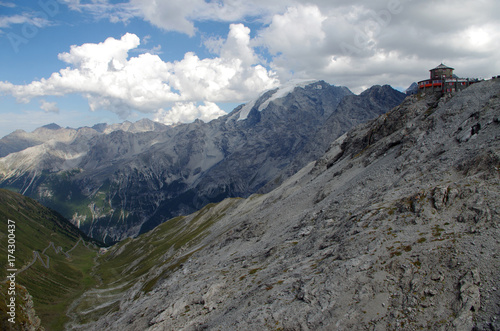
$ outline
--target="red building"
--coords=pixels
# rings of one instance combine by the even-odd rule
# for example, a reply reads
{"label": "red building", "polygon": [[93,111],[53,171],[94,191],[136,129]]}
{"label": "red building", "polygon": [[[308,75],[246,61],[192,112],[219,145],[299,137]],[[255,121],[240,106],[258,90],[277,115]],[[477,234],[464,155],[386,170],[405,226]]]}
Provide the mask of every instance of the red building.
{"label": "red building", "polygon": [[430,77],[429,79],[418,82],[418,93],[437,92],[444,93],[449,92],[453,92],[461,90],[467,87],[478,80],[473,80],[461,78],[456,77],[453,73],[454,68],[449,67],[441,63],[440,65],[435,68],[430,70]]}

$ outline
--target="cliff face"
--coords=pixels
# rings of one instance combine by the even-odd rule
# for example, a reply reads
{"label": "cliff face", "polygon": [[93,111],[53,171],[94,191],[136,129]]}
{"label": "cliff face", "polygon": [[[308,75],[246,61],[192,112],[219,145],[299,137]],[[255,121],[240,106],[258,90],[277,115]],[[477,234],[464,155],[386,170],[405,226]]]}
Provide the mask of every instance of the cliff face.
{"label": "cliff face", "polygon": [[[500,79],[476,84],[452,96],[409,97],[398,107],[368,123],[357,127],[333,142],[325,155],[308,165],[271,192],[242,199],[230,199],[207,207],[189,216],[173,219],[147,233],[114,246],[100,258],[96,271],[103,281],[101,288],[84,296],[71,309],[75,317],[70,327],[84,330],[122,330],[277,329],[300,330],[406,329],[489,330],[499,328],[500,280],[499,276],[500,200]],[[88,309],[90,301],[96,309]]]}
{"label": "cliff face", "polygon": [[387,86],[372,88],[357,97],[346,88],[332,86],[324,82],[314,82],[297,86],[289,86],[265,93],[258,99],[236,109],[230,114],[209,123],[199,121],[189,124],[168,127],[147,121],[110,126],[98,125],[92,128],[64,129],[54,126],[41,128],[17,141],[14,134],[3,141],[13,152],[0,159],[0,186],[17,189],[20,193],[33,197],[61,213],[87,234],[108,243],[136,235],[151,229],[172,217],[193,212],[212,202],[218,202],[228,197],[246,197],[255,192],[268,192],[309,162],[321,156],[329,143],[353,126],[380,115],[401,102],[405,95]]}

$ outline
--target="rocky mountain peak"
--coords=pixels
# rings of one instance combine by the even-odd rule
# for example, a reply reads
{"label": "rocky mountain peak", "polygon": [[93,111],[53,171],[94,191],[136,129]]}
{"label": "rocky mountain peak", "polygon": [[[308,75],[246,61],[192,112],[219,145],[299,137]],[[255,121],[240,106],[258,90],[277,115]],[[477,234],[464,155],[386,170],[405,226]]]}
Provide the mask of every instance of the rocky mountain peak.
{"label": "rocky mountain peak", "polygon": [[269,103],[275,103],[282,104],[284,99],[288,97],[297,98],[300,94],[300,90],[308,91],[309,95],[314,90],[331,89],[335,89],[337,94],[342,95],[348,95],[353,93],[344,87],[336,87],[329,84],[324,81],[304,80],[300,80],[296,81],[292,81],[277,88],[264,93],[256,99],[249,102],[241,107],[232,117],[237,117],[238,121],[246,120],[248,117],[250,112],[255,109],[260,112],[269,107]]}
{"label": "rocky mountain peak", "polygon": [[52,124],[49,124],[42,126],[42,128],[50,130],[56,130],[61,129],[61,127],[55,123],[50,123]]}
{"label": "rocky mountain peak", "polygon": [[97,131],[98,132],[103,133],[106,128],[109,125],[106,123],[100,123],[93,125],[91,128]]}
{"label": "rocky mountain peak", "polygon": [[[270,191],[308,163],[323,154],[330,142],[355,125],[379,115],[399,104],[404,98],[403,94],[390,88],[377,89],[359,96],[342,87],[333,86],[323,81],[293,83],[265,93],[259,98],[210,123],[197,122],[168,127],[148,120],[109,125],[101,124],[93,128],[60,129],[45,137],[38,136],[24,148],[0,159],[0,186],[13,187],[62,213],[89,235],[109,242],[122,239],[151,229],[172,217],[192,212],[212,202],[218,202],[227,197],[247,197],[253,193]],[[76,208],[68,209],[68,198]],[[12,148],[11,142],[3,141]]]}

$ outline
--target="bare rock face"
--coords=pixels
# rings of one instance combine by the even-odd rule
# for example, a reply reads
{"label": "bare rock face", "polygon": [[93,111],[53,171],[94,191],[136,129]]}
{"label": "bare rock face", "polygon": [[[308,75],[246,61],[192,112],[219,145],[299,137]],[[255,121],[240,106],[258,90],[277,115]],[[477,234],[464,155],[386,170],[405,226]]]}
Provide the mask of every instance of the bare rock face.
{"label": "bare rock face", "polygon": [[0,187],[17,188],[20,193],[35,198],[64,215],[88,235],[109,243],[145,232],[173,217],[193,212],[212,202],[218,202],[229,197],[247,197],[252,194],[269,192],[305,165],[321,156],[331,142],[352,127],[380,115],[401,102],[405,95],[387,86],[376,86],[359,95],[353,95],[346,87],[337,87],[321,81],[298,86],[293,86],[266,92],[258,99],[237,108],[230,114],[208,123],[198,122],[168,127],[148,120],[133,123],[127,122],[117,125],[97,125],[92,128],[64,129],[54,125],[38,129],[30,134],[13,133],[0,141],[0,147],[5,149],[0,160]]}
{"label": "bare rock face", "polygon": [[[46,330],[41,325],[41,320],[37,315],[32,297],[24,286],[16,284],[16,314],[14,319],[15,323],[11,323],[8,319],[12,317],[6,314],[7,310],[3,311],[6,307],[2,307],[1,316],[2,314],[1,324],[2,330],[42,331]],[[3,282],[0,286],[0,296],[5,299],[10,299],[7,295],[7,290],[8,286],[6,282]],[[8,303],[5,300],[5,305]]]}
{"label": "bare rock face", "polygon": [[[184,218],[170,221],[150,232],[113,247],[99,260],[97,275],[113,264],[117,274],[112,283],[102,285],[101,291],[113,291],[113,299],[93,296],[95,307],[121,307],[116,309],[89,311],[88,301],[74,307],[74,314],[86,317],[85,322],[72,321],[71,328],[85,330],[260,330],[275,329],[300,330],[494,330],[500,328],[500,260],[498,255],[500,244],[500,124],[497,119],[500,108],[500,79],[476,84],[451,96],[410,96],[398,107],[368,123],[358,126],[332,143],[330,149],[315,162],[310,163],[271,192],[242,199],[227,199]],[[129,259],[145,265],[152,255],[157,263],[148,271],[138,272],[136,268],[121,269],[117,267]],[[182,242],[163,251],[156,247],[177,237]],[[461,139],[463,131],[472,132],[468,140]],[[130,272],[137,272],[137,277],[130,277]]]}
{"label": "bare rock face", "polygon": [[479,310],[480,306],[480,277],[479,272],[476,268],[465,274],[459,282],[460,300],[460,306],[457,318],[453,322],[453,326],[459,330],[470,330],[474,327],[473,317],[475,311]]}

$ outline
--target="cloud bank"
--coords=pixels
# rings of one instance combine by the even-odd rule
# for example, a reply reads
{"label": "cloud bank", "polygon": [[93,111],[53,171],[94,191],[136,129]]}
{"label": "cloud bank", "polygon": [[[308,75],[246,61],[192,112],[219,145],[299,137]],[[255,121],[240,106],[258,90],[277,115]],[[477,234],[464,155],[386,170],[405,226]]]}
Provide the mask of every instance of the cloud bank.
{"label": "cloud bank", "polygon": [[[98,44],[84,44],[80,46],[72,46],[69,52],[59,54],[59,59],[70,65],[49,77],[26,85],[14,85],[8,82],[0,82],[0,91],[13,95],[20,102],[30,102],[34,97],[59,96],[77,93],[87,98],[91,110],[104,109],[115,112],[125,118],[134,110],[146,113],[160,112],[156,118],[163,118],[166,122],[188,121],[197,118],[209,120],[224,113],[213,102],[232,102],[252,98],[262,91],[275,87],[279,83],[272,72],[257,63],[258,59],[250,45],[249,29],[240,24],[235,24],[230,26],[230,31],[220,50],[220,57],[201,59],[194,53],[186,53],[183,59],[175,62],[164,62],[157,54],[145,53],[131,58],[128,53],[140,45],[140,38],[134,34],[127,33],[120,39],[109,38]],[[170,114],[163,109],[173,107]],[[194,106],[198,102],[205,103],[200,106]],[[180,115],[181,110],[186,112],[185,116]]]}
{"label": "cloud bank", "polygon": [[[22,103],[37,97],[56,96],[77,93],[87,98],[91,109],[107,109],[126,117],[133,110],[145,113],[156,113],[156,119],[171,123],[199,118],[208,120],[223,113],[215,103],[245,101],[290,79],[324,79],[334,84],[348,86],[356,93],[375,84],[390,84],[396,87],[406,87],[412,82],[427,77],[427,70],[443,62],[456,68],[456,74],[465,77],[487,77],[500,73],[499,51],[497,46],[500,42],[500,22],[496,16],[500,9],[500,2],[493,0],[472,1],[458,0],[426,1],[402,0],[311,0],[307,2],[295,0],[212,0],[171,0],[167,1],[133,0],[113,5],[108,1],[59,0],[74,10],[90,13],[99,19],[107,19],[112,22],[126,22],[134,18],[139,18],[165,31],[176,31],[190,36],[197,35],[197,22],[229,22],[230,30],[227,36],[208,39],[204,44],[216,56],[212,58],[201,58],[193,52],[187,52],[179,61],[165,62],[154,52],[147,52],[131,57],[129,52],[139,50],[140,40],[136,34],[127,33],[120,39],[110,38],[101,43],[75,46],[58,57],[69,66],[46,78],[24,85],[14,85],[8,82],[0,82],[0,91],[13,95]],[[19,23],[30,17],[0,17],[0,27]],[[246,20],[255,22],[259,30],[252,31],[244,24]]]}

